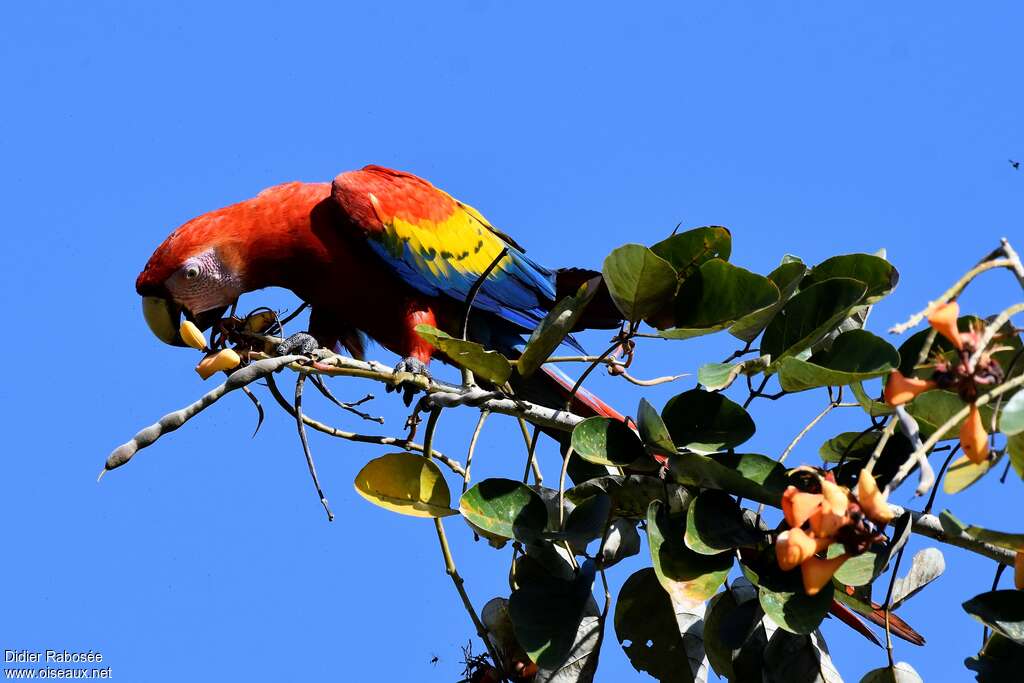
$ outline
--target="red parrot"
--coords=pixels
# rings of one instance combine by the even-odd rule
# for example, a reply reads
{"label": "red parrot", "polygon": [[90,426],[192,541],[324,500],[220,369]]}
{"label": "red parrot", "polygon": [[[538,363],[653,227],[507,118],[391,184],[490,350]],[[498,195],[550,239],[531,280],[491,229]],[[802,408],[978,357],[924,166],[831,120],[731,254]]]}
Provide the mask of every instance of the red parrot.
{"label": "red parrot", "polygon": [[[312,307],[308,334],[292,335],[279,349],[280,353],[307,352],[317,344],[330,348],[340,345],[358,359],[364,356],[364,333],[403,358],[398,369],[425,373],[435,350],[414,331],[417,325],[426,323],[460,337],[466,301],[471,288],[504,248],[508,252],[484,280],[475,298],[469,333],[471,339],[510,355],[560,297],[571,294],[596,273],[581,269],[549,270],[532,261],[512,238],[492,226],[479,212],[413,174],[371,165],[359,170],[342,173],[331,183],[288,183],[268,188],[253,198],[200,216],[179,227],[156,250],[135,283],[151,330],[164,342],[181,345],[177,326],[183,313],[205,330],[243,293],[273,286],[287,288]],[[568,394],[565,378],[546,369],[516,388],[521,397],[554,406]],[[620,316],[605,291],[592,301],[578,328],[618,326]],[[581,391],[572,408],[580,414],[622,417],[591,394]]]}

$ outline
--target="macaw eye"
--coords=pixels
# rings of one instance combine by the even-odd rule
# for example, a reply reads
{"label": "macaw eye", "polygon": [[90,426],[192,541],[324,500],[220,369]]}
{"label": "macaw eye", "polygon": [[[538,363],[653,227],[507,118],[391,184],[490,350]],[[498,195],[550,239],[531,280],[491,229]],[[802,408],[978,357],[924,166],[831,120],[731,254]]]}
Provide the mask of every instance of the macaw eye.
{"label": "macaw eye", "polygon": [[186,280],[194,280],[199,275],[199,271],[198,267],[193,265],[188,267],[185,271],[185,276]]}

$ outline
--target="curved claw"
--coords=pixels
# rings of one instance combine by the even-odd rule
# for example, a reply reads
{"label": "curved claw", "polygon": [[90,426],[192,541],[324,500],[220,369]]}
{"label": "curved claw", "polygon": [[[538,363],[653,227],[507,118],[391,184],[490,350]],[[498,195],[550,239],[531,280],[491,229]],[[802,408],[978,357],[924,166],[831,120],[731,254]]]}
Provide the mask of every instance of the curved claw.
{"label": "curved claw", "polygon": [[424,362],[414,357],[405,357],[394,368],[395,375],[393,384],[386,388],[387,392],[397,391],[401,390],[403,395],[403,401],[406,406],[411,405],[413,396],[420,389],[414,382],[416,375],[430,378],[428,367]]}
{"label": "curved claw", "polygon": [[277,355],[282,356],[296,354],[300,355],[311,356],[316,349],[319,348],[319,344],[313,336],[305,332],[300,332],[291,335],[278,345],[276,349]]}

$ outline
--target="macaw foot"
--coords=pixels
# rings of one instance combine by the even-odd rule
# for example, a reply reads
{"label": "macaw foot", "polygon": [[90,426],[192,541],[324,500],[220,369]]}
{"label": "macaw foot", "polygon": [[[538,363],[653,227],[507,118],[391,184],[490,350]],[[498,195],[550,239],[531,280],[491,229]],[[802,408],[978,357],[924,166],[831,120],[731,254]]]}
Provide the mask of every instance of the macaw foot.
{"label": "macaw foot", "polygon": [[386,388],[386,392],[402,391],[404,404],[407,406],[411,405],[413,396],[420,388],[415,382],[416,376],[423,376],[429,379],[430,375],[427,365],[415,357],[405,357],[394,368],[394,382]]}
{"label": "macaw foot", "polygon": [[276,351],[279,356],[283,356],[295,354],[308,356],[312,356],[313,352],[319,347],[319,344],[313,336],[304,332],[300,332],[292,335],[287,338],[277,346]]}

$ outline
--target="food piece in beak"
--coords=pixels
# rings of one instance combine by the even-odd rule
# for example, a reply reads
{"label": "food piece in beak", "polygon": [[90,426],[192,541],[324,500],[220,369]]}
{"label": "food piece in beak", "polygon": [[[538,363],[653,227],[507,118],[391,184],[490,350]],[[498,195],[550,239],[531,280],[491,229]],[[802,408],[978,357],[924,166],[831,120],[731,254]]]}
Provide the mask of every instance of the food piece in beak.
{"label": "food piece in beak", "polygon": [[145,296],[141,299],[144,317],[150,330],[160,341],[173,346],[186,346],[179,333],[180,322],[182,314],[182,308],[172,301],[161,297]]}
{"label": "food piece in beak", "polygon": [[175,346],[184,347],[188,346],[180,336],[180,324],[183,316],[194,323],[199,330],[205,331],[222,318],[228,307],[219,307],[194,315],[172,300],[163,297],[151,296],[143,296],[143,313],[148,326],[155,336],[164,343]]}

